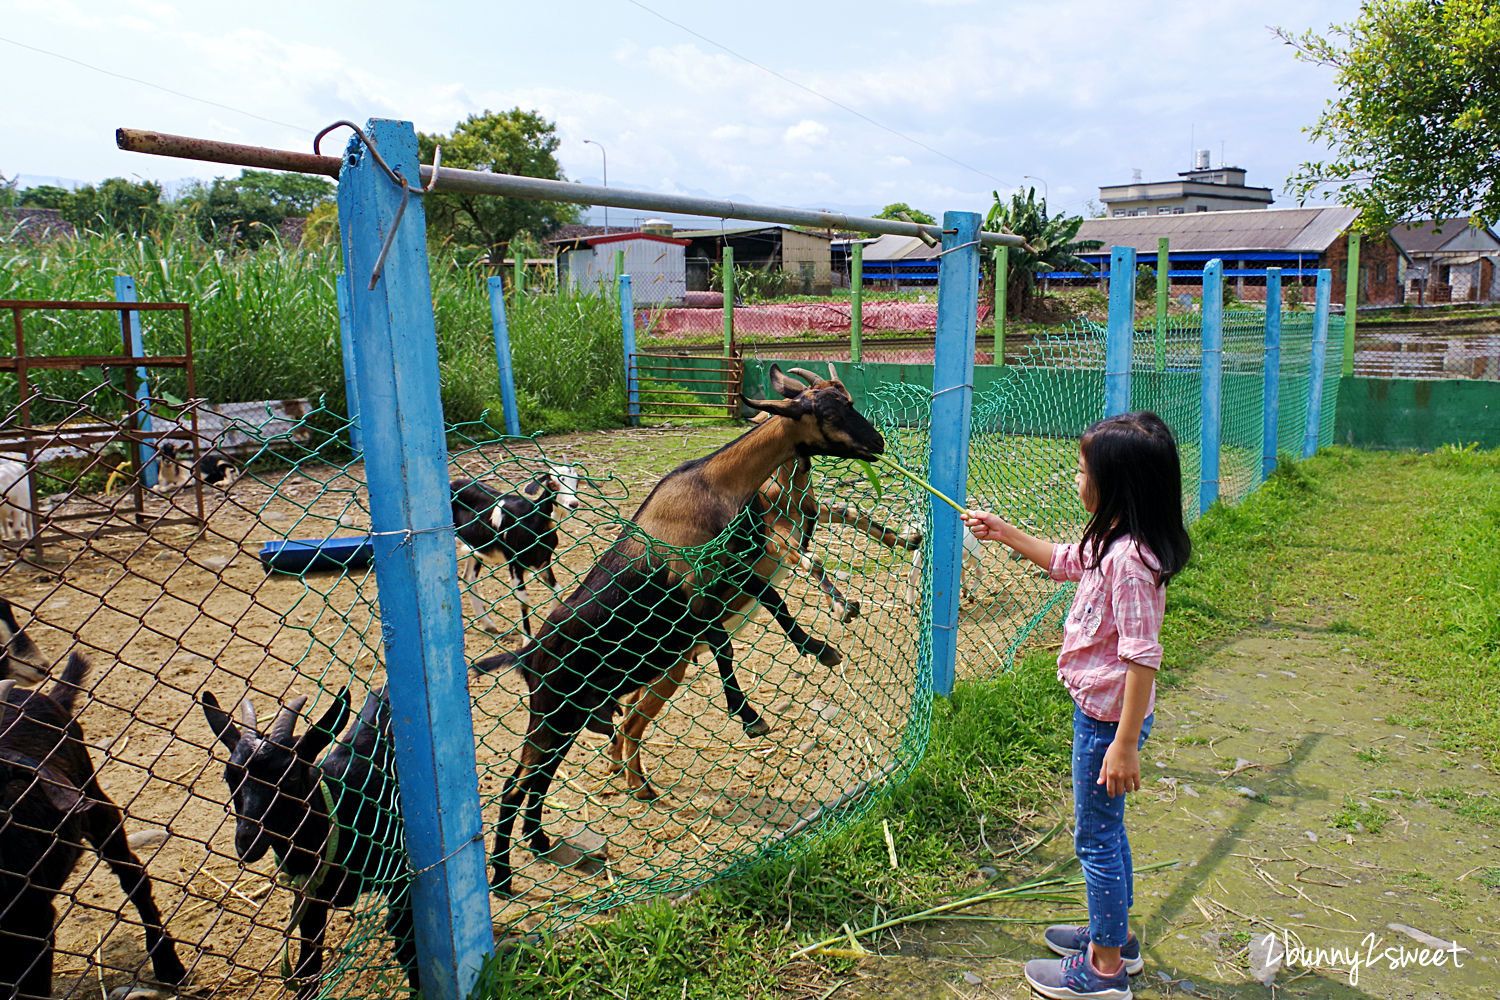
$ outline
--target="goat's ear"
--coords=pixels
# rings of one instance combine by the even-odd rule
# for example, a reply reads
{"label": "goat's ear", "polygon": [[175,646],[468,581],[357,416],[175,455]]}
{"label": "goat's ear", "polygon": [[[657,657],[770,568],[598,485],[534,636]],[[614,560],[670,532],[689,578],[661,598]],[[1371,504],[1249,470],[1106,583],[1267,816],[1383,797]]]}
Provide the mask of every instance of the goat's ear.
{"label": "goat's ear", "polygon": [[769,370],[770,387],[776,392],[787,399],[793,399],[800,395],[809,386],[785,373],[774,363]]}
{"label": "goat's ear", "polygon": [[93,803],[72,782],[67,775],[57,768],[45,763],[37,773],[37,781],[46,797],[55,809],[65,814],[86,811]]}
{"label": "goat's ear", "polygon": [[351,702],[347,686],[336,697],[333,703],[318,722],[305,731],[295,744],[295,751],[297,756],[311,763],[329,744],[343,728],[351,712]]}
{"label": "goat's ear", "polygon": [[232,752],[237,748],[241,738],[241,733],[228,714],[221,709],[215,696],[210,692],[204,691],[200,697],[205,716],[211,729],[219,740]]}
{"label": "goat's ear", "polygon": [[742,395],[741,400],[744,406],[769,414],[795,419],[805,412],[805,408],[794,399],[784,401],[778,400],[754,400]]}

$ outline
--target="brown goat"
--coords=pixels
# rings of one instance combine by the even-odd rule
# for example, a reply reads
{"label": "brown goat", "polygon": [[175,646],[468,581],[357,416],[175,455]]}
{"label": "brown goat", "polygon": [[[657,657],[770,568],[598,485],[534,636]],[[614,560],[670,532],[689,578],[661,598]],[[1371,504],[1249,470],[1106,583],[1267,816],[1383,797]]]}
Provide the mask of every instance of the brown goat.
{"label": "brown goat", "polygon": [[701,643],[719,651],[730,645],[723,623],[736,599],[744,595],[766,607],[799,650],[834,665],[842,659],[833,647],[803,631],[757,567],[767,556],[766,508],[759,490],[776,469],[800,455],[824,454],[869,460],[884,451],[884,439],[853,407],[848,391],[837,381],[821,380],[805,387],[772,366],[771,386],[786,399],[744,402],[773,416],[711,455],[682,465],[660,482],[574,592],[548,615],[534,642],[518,654],[501,654],[474,664],[482,672],[517,663],[529,688],[529,719],[516,769],[504,785],[494,845],[492,887],[501,894],[511,893],[511,835],[518,814],[522,816],[522,832],[535,854],[543,858],[552,847],[540,821],[545,799],[558,767],[584,726],[610,736],[620,699],[667,674]]}
{"label": "brown goat", "polygon": [[[800,565],[827,595],[835,617],[846,622],[859,615],[858,601],[845,601],[818,558],[808,551],[816,524],[848,524],[890,548],[920,549],[922,538],[920,529],[910,528],[900,534],[864,514],[843,505],[823,503],[811,490],[811,463],[807,457],[800,455],[779,467],[760,489],[768,535],[764,556],[757,562],[754,573],[775,589],[794,566]],[[722,623],[725,640],[718,648],[702,642],[657,681],[622,698],[623,717],[616,726],[610,750],[610,771],[626,771],[628,785],[637,799],[654,799],[658,794],[646,779],[640,761],[640,745],[647,725],[657,717],[683,681],[688,664],[705,649],[713,654],[723,682],[730,712],[740,718],[748,735],[763,736],[771,728],[747,701],[733,671],[733,649],[730,641],[753,615],[755,600],[744,592],[734,599]],[[789,371],[814,384],[825,380],[806,369],[794,368]],[[758,424],[769,418],[764,412],[751,420]],[[830,364],[830,379],[837,379],[835,368]]]}

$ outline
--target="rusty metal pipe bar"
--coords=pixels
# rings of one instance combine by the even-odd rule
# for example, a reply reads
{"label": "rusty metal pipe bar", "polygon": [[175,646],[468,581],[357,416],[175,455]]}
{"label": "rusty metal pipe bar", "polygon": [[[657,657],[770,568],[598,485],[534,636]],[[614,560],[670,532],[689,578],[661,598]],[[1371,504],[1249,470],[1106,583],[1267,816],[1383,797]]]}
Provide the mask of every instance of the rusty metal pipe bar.
{"label": "rusty metal pipe bar", "polygon": [[[589,185],[515,175],[442,167],[438,172],[435,191],[496,195],[718,218],[730,218],[829,229],[940,239],[943,231],[937,226],[825,212]],[[117,146],[122,150],[258,168],[317,174],[337,178],[342,159],[172,135],[146,130],[119,128],[116,132]],[[1022,246],[1024,241],[1017,235],[981,231],[977,237],[983,245]],[[421,185],[432,182],[432,166],[421,165]]]}

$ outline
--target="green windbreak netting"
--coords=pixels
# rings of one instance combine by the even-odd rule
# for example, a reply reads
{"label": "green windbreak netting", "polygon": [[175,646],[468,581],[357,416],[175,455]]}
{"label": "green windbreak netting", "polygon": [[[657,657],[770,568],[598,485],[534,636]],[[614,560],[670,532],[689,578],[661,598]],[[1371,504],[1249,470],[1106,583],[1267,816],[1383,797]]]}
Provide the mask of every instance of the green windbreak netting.
{"label": "green windbreak netting", "polygon": [[[242,750],[258,738],[289,744],[348,696],[353,714],[339,726],[358,751],[320,754],[337,779],[299,785],[310,812],[292,823],[316,832],[325,800],[343,817],[329,861],[349,865],[363,856],[363,895],[332,912],[319,996],[389,995],[407,989],[395,939],[411,937],[397,917],[411,876],[401,841],[393,766],[374,737],[389,716],[376,698],[364,723],[352,721],[385,681],[376,578],[368,562],[369,505],[363,467],[340,415],[303,400],[219,408],[155,397],[141,405],[103,384],[71,399],[37,390],[31,412],[75,416],[68,426],[49,425],[21,467],[21,481],[35,483],[37,522],[0,560],[0,590],[50,665],[77,648],[94,664],[78,702],[80,723],[104,792],[117,804],[191,988],[227,998],[273,995],[282,986],[285,931],[299,896],[272,852],[242,859],[225,771],[232,754],[198,702],[206,691],[233,717]],[[918,545],[927,506],[900,481],[876,486],[852,463],[815,458],[808,489],[786,500],[823,513],[804,551],[796,536],[778,535],[778,588],[796,622],[842,654],[832,667],[804,654],[755,604],[733,640],[733,670],[770,731],[753,735],[729,712],[711,656],[686,663],[682,687],[641,731],[639,772],[660,797],[637,798],[629,774],[613,770],[608,737],[586,732],[567,754],[545,803],[543,828],[576,852],[541,860],[516,839],[514,895],[489,897],[500,937],[559,927],[635,900],[693,887],[769,855],[794,853],[844,827],[923,756],[928,732],[930,655],[920,587],[911,592],[912,547]],[[565,478],[578,503],[555,507],[557,592],[572,592],[659,479],[684,459],[706,455],[744,429],[720,426],[683,434],[641,430],[535,440],[503,437],[487,421],[449,428],[450,472],[512,495]],[[152,978],[141,926],[104,862],[87,850],[58,900],[53,994],[75,995]],[[526,685],[514,669],[470,676],[486,844],[498,816],[498,795],[527,729]],[[520,594],[502,560],[461,583],[468,661],[524,647]],[[147,489],[126,426],[151,413],[150,440],[192,442],[187,455],[222,456],[241,474],[211,486],[207,469]],[[871,391],[867,412],[911,465],[926,446],[927,406],[899,386]],[[532,630],[558,606],[551,588],[527,574]],[[721,537],[680,556],[711,570],[731,539]],[[281,710],[307,695],[292,724]],[[30,864],[11,875],[39,880]]]}

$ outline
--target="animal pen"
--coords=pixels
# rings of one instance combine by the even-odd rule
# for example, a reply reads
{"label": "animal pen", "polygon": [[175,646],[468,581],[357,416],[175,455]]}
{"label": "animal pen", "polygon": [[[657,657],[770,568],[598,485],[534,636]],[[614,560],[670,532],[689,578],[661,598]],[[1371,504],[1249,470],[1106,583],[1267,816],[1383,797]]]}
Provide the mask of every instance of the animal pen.
{"label": "animal pen", "polygon": [[[515,435],[512,392],[501,425],[442,421],[424,232],[423,190],[455,189],[936,237],[942,241],[935,363],[900,382],[882,365],[834,362],[855,406],[883,436],[886,453],[948,495],[992,508],[1043,536],[1074,536],[1082,526],[1071,477],[1077,435],[1092,419],[1133,408],[1157,409],[1179,435],[1188,514],[1249,494],[1284,453],[1305,454],[1331,439],[1333,395],[1323,357],[1332,334],[1325,272],[1314,312],[1224,313],[1212,262],[1201,315],[1170,327],[1136,328],[1131,280],[1112,285],[1110,323],[1038,342],[1020,363],[975,366],[981,250],[1016,238],[980,232],[978,215],[948,212],[939,228],[423,167],[410,123],[373,120],[336,159],[121,132],[122,147],[336,176],[346,278],[339,287],[350,413],[318,407],[302,418],[299,439],[267,440],[229,490],[207,490],[203,523],[181,522],[186,496],[144,489],[135,532],[95,537],[54,522],[46,559],[18,546],[0,572],[0,595],[16,604],[18,623],[54,664],[75,647],[93,662],[76,713],[103,790],[117,804],[195,993],[227,997],[259,996],[304,972],[295,926],[321,885],[364,860],[362,895],[333,909],[322,971],[292,983],[302,996],[360,996],[406,988],[402,938],[412,937],[425,996],[464,998],[496,940],[549,933],[642,899],[680,892],[837,833],[915,766],[926,749],[932,695],[1007,668],[1032,633],[1058,618],[1066,589],[991,551],[966,571],[957,513],[898,476],[879,483],[846,459],[815,459],[805,496],[824,515],[794,573],[778,583],[788,617],[839,655],[816,658],[766,615],[750,615],[733,639],[732,667],[768,732],[729,715],[718,671],[688,666],[681,691],[652,718],[628,710],[599,722],[640,726],[640,759],[614,774],[609,724],[566,749],[540,818],[554,845],[544,858],[518,839],[509,893],[491,893],[485,854],[528,723],[527,685],[515,670],[481,667],[526,651],[523,597],[501,570],[460,586],[450,481],[460,475],[536,501],[556,464],[578,466],[577,507],[555,507],[557,594],[571,595],[619,537],[638,532],[630,516],[666,468]],[[123,915],[124,894],[93,859],[78,866],[58,895],[51,995],[72,996],[152,978],[139,923]],[[355,762],[290,796],[322,833],[299,871],[238,836],[226,779],[244,784],[231,746],[326,747],[356,746]],[[151,447],[194,402],[179,381],[148,378],[144,398],[107,408],[100,393],[35,378],[23,395],[11,381],[3,432],[97,405],[115,415],[127,452]],[[269,571],[254,555],[261,542],[341,538],[368,545],[374,563],[292,573]],[[822,360],[743,358],[746,395],[774,400],[772,360],[806,385],[830,369]],[[674,564],[713,571],[735,544],[735,527],[692,548],[639,539]],[[33,491],[38,515],[120,499],[75,474],[49,502]],[[531,629],[568,610],[533,577]],[[503,296],[495,288],[495,333],[503,385],[508,367]],[[620,277],[622,337],[634,336],[628,274]],[[363,722],[344,719],[381,688],[388,692],[388,722],[376,696]],[[639,368],[620,371],[639,413]],[[358,740],[389,728],[390,754]],[[1134,277],[1133,251],[1119,250],[1118,273]],[[399,799],[376,776],[399,775]],[[5,794],[37,794],[13,779]],[[229,715],[203,710],[210,693]],[[118,418],[149,411],[152,424]]]}

